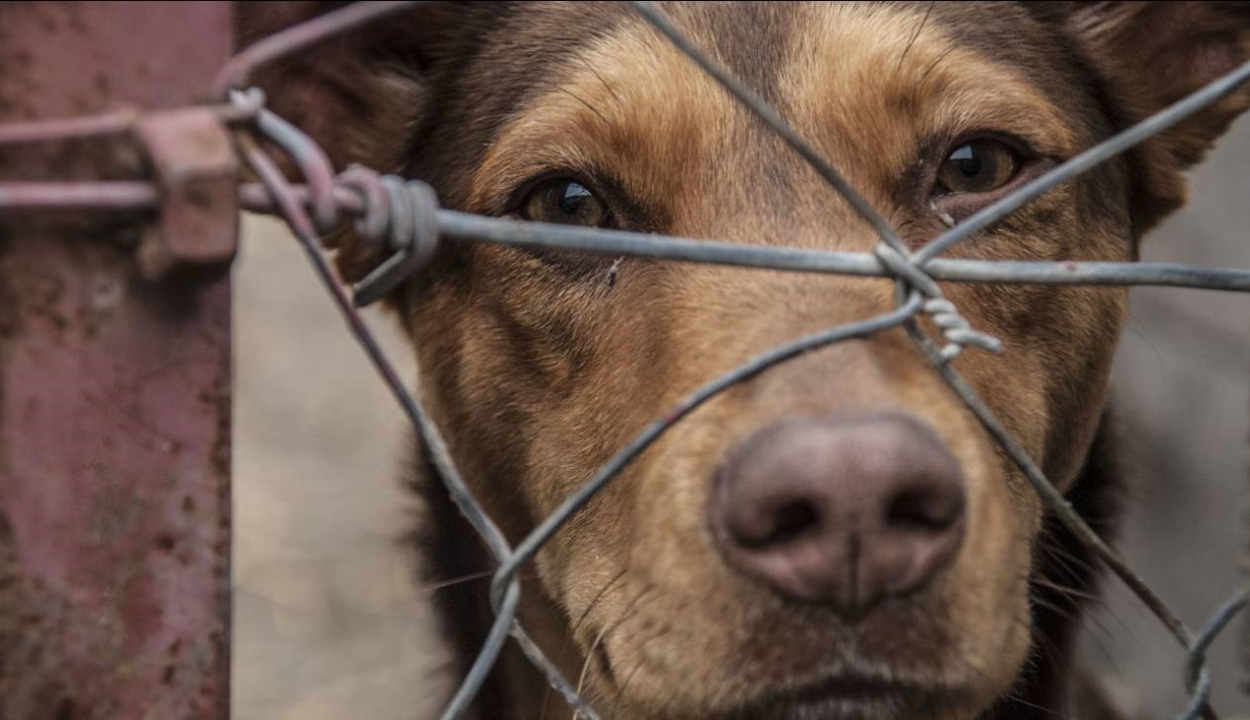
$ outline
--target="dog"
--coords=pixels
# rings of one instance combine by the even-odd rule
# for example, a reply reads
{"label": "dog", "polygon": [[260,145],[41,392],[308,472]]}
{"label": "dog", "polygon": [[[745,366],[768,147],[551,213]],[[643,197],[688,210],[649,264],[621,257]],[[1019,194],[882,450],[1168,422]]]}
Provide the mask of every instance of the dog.
{"label": "dog", "polygon": [[[1115,711],[1081,675],[1072,645],[1082,610],[1098,581],[1097,560],[1049,516],[1024,478],[900,328],[803,354],[726,391],[672,428],[559,531],[524,574],[521,622],[596,708],[612,718],[940,720],[1115,717]],[[793,151],[624,3],[431,3],[290,58],[259,76],[275,108],[312,133],[341,168],[351,161],[428,182],[446,207],[486,215],[778,246],[869,252],[878,237]],[[772,104],[914,248],[1100,140],[1159,111],[1248,59],[1248,3],[802,3],[662,3],[684,34]],[[631,438],[690,391],[759,353],[814,331],[878,315],[893,307],[890,281],[675,263],[588,253],[444,241],[433,261],[387,300],[414,343],[422,391],[466,480],[511,541],[517,542]],[[1113,538],[1123,503],[1107,377],[1127,307],[1123,288],[948,283],[944,291],[974,327],[1002,339],[1001,357],[970,349],[951,361],[1087,522]],[[1184,202],[1183,171],[1198,162],[1250,100],[1241,90],[1036,200],[958,247],[952,255],[997,260],[1133,261],[1145,233]],[[420,542],[423,570],[436,580],[480,573],[493,565],[418,451],[411,467],[426,508]],[[482,720],[571,717],[524,658],[508,649],[476,701]],[[462,677],[494,619],[483,582],[453,585],[437,596],[442,626]],[[244,4],[239,9],[240,34],[250,40],[333,7],[328,3]],[[356,281],[380,261],[377,249],[346,234],[333,242],[344,278]]]}

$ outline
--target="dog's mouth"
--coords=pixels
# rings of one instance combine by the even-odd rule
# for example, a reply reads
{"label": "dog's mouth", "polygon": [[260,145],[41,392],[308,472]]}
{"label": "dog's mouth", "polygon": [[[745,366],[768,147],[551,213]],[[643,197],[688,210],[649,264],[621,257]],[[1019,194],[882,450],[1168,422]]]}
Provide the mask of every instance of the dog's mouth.
{"label": "dog's mouth", "polygon": [[845,672],[794,688],[768,692],[726,716],[726,720],[881,720],[908,720],[936,717],[937,708],[956,706],[959,693],[955,690],[867,673]]}

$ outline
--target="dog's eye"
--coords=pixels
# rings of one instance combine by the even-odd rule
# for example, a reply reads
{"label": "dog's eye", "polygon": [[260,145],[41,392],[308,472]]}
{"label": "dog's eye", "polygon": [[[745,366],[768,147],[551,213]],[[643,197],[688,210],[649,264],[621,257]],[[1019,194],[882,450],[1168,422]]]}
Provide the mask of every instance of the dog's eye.
{"label": "dog's eye", "polygon": [[937,170],[937,194],[974,193],[984,193],[993,191],[1007,184],[1018,172],[1022,163],[1019,155],[1006,144],[992,139],[976,139],[961,145],[948,155]]}
{"label": "dog's eye", "polygon": [[596,227],[605,225],[610,217],[606,204],[583,184],[571,179],[553,179],[541,183],[532,189],[522,202],[521,213],[523,218],[534,221]]}

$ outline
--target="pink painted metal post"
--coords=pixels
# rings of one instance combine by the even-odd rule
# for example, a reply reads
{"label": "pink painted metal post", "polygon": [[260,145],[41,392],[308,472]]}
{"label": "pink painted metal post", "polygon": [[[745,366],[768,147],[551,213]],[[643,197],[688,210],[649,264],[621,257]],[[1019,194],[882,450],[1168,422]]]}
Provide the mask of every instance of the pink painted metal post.
{"label": "pink painted metal post", "polygon": [[[235,174],[225,134],[202,117],[181,115],[106,138],[0,145],[0,180],[154,180],[169,205],[157,215],[0,213],[0,719],[111,720],[222,718],[228,715],[230,434],[228,261],[237,226],[232,194],[220,190]],[[232,49],[230,3],[45,3],[0,3],[0,123],[133,109],[138,113],[197,102]]]}

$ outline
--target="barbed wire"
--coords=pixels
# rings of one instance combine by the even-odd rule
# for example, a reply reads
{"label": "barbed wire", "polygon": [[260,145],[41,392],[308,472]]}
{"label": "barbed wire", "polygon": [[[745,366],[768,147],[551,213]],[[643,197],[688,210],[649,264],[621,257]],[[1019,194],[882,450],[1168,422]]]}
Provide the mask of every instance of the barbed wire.
{"label": "barbed wire", "polygon": [[[266,108],[263,93],[245,86],[257,68],[324,40],[425,3],[363,1],[277,33],[238,54],[218,73],[210,95],[223,101],[213,112],[234,131],[242,157],[260,181],[239,185],[241,208],[281,215],[290,226],[350,330],[428,448],[431,461],[450,496],[499,564],[491,582],[490,601],[497,616],[473,663],[442,715],[446,720],[464,715],[511,636],[580,718],[599,717],[523,629],[517,618],[521,592],[517,573],[569,519],[677,422],[728,388],[809,350],[902,327],[1034,488],[1047,511],[1112,570],[1185,648],[1184,684],[1190,696],[1177,720],[1217,717],[1208,702],[1213,679],[1206,663],[1206,649],[1246,604],[1250,589],[1240,589],[1196,633],[1089,527],[949,361],[967,347],[999,352],[998,339],[974,329],[942,293],[939,282],[1181,286],[1250,293],[1250,270],[1155,263],[985,261],[937,257],[1049,191],[1181,121],[1250,82],[1249,62],[1178,102],[1081,153],[952,227],[913,253],[875,209],[760,96],[702,51],[654,3],[635,0],[628,4],[808,163],[876,231],[879,241],[871,254],[753,245],[488,218],[442,208],[429,185],[356,166],[339,173],[313,139]],[[417,275],[445,240],[573,249],[608,254],[788,271],[885,277],[896,283],[896,308],[879,316],[821,331],[769,350],[706,383],[638,434],[513,548],[468,488],[432,416],[407,388],[356,310],[380,299]],[[148,213],[160,208],[160,189],[144,180],[88,183],[0,182],[0,213],[70,207]],[[142,116],[137,110],[83,118],[0,125],[0,145],[120,134],[132,129]],[[348,296],[317,241],[348,218],[363,241],[384,245],[389,254]],[[282,150],[299,170],[301,182],[290,182],[258,140],[263,138]],[[946,342],[939,348],[917,323],[919,315],[930,316]]]}

